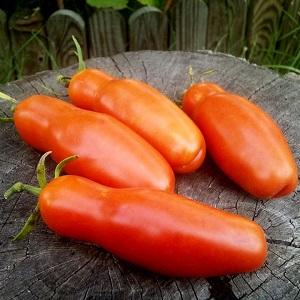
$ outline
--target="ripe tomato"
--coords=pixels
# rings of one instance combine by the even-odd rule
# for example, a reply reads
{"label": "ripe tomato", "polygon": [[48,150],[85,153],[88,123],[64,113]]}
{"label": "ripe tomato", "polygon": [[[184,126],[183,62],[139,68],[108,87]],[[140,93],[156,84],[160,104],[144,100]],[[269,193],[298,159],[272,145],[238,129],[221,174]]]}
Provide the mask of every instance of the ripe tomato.
{"label": "ripe tomato", "polygon": [[84,110],[60,100],[46,96],[36,95],[28,98],[17,105],[14,114],[14,121],[17,130],[24,141],[38,150],[45,152],[51,150],[53,159],[58,162],[69,156],[77,154],[79,158],[66,166],[66,171],[70,174],[80,175],[109,186],[118,187],[148,187],[170,191],[174,190],[174,175],[172,169],[159,152],[132,130],[111,116]]}
{"label": "ripe tomato", "polygon": [[108,188],[82,177],[67,175],[53,180],[42,190],[39,199],[39,204],[41,215],[48,227],[60,235],[94,243],[113,253],[120,258],[145,268],[165,275],[185,277],[206,276],[214,276],[252,271],[262,266],[266,258],[267,247],[264,233],[260,226],[252,221],[240,216],[217,209],[172,193],[150,189],[140,188],[116,189]]}
{"label": "ripe tomato", "polygon": [[256,105],[244,98],[234,94],[227,93],[216,85],[211,83],[201,83],[193,86],[185,93],[183,101],[183,108],[192,118],[201,130],[205,138],[208,151],[216,163],[223,171],[227,175],[240,186],[251,194],[259,198],[270,198],[283,196],[292,192],[296,187],[298,183],[298,175],[297,166],[284,136],[275,122],[269,115]]}

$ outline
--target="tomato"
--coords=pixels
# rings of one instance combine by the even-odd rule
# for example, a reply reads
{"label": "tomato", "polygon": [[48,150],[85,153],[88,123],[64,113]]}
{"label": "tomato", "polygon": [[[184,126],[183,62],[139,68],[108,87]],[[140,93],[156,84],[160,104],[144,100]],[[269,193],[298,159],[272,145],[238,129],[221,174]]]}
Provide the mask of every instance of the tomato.
{"label": "tomato", "polygon": [[184,100],[182,104],[183,105],[183,109],[193,120],[193,114],[195,110],[195,107],[202,101],[210,94],[218,92],[225,92],[220,86],[214,83],[208,82],[204,82],[206,83],[196,84],[192,85],[186,92],[184,98]]}
{"label": "tomato", "polygon": [[283,196],[292,192],[296,187],[298,183],[298,175],[297,166],[284,136],[278,126],[266,112],[253,103],[242,97],[217,89],[216,85],[209,83],[201,83],[193,86],[184,94],[183,105],[184,110],[191,116],[202,132],[206,141],[208,151],[217,164],[228,176],[245,190],[254,196],[260,198],[270,198]]}
{"label": "tomato", "polygon": [[91,69],[87,69],[75,75],[71,80],[68,89],[69,96],[72,103],[79,107],[99,112],[106,113],[115,117],[128,126],[144,138],[164,156],[176,173],[185,173],[195,171],[202,163],[204,159],[206,151],[205,141],[200,131],[187,115],[171,101],[157,90],[150,86],[142,82],[134,80],[113,78],[98,70]]}
{"label": "tomato", "polygon": [[266,258],[267,247],[264,233],[260,226],[252,221],[240,216],[220,210],[169,192],[140,188],[117,189],[109,188],[82,177],[71,175],[66,175],[53,180],[42,189],[39,198],[39,205],[42,218],[49,228],[58,234],[63,236],[93,243],[102,247],[120,258],[152,271],[171,276],[186,277],[205,276],[205,277],[252,271],[262,266]]}
{"label": "tomato", "polygon": [[171,191],[174,189],[174,173],[169,165],[162,155],[143,139],[129,128],[114,118],[110,116],[80,109],[61,100],[45,96],[31,96],[17,105],[14,114],[15,126],[21,137],[26,143],[43,152],[51,150],[53,159],[58,162],[67,157],[75,154],[80,157],[66,166],[66,171],[71,174],[80,175],[112,187],[148,187]]}

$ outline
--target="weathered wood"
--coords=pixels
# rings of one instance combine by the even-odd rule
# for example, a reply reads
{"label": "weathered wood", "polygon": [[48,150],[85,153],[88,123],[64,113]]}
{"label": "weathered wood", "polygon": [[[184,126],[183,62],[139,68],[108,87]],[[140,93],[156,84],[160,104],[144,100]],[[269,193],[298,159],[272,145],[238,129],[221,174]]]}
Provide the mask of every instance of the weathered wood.
{"label": "weathered wood", "polygon": [[144,7],[139,9],[131,15],[128,22],[129,24],[129,49],[133,51],[140,50],[150,49],[155,50],[164,50],[168,49],[168,19],[165,13],[154,7]]}
{"label": "weathered wood", "polygon": [[48,19],[46,25],[49,44],[49,51],[51,55],[51,65],[54,70],[60,67],[64,67],[72,65],[78,62],[78,58],[74,52],[75,47],[71,36],[75,36],[81,46],[83,55],[85,59],[88,57],[88,51],[86,39],[85,27],[85,23],[80,15],[70,10],[65,9],[61,9],[52,14]]}
{"label": "weathered wood", "polygon": [[197,50],[204,49],[206,45],[207,24],[208,14],[208,10],[207,6],[205,2],[201,0],[181,0],[177,1],[171,10],[171,49],[182,50]]}
{"label": "weathered wood", "polygon": [[[299,63],[300,57],[299,59],[300,51],[300,43],[299,45],[300,37],[300,0],[289,1],[287,9],[283,12],[283,16],[281,22],[281,30],[279,38],[279,45],[278,49],[279,53],[276,56],[279,58],[275,60],[278,61],[278,64],[285,64],[294,67],[297,60]],[[298,59],[295,59],[297,56],[298,54]]]}
{"label": "weathered wood", "polygon": [[244,45],[246,41],[246,30],[247,16],[248,4],[249,0],[227,0],[228,24],[228,34],[227,47],[226,52],[236,56],[241,56],[243,53]]}
{"label": "weathered wood", "polygon": [[43,25],[43,18],[38,8],[36,9],[25,9],[21,11],[18,11],[12,15],[9,21],[9,26],[16,73],[18,78],[20,78],[25,75],[31,74],[43,70],[48,69],[48,55],[47,42]]}
{"label": "weathered wood", "polygon": [[219,51],[232,54],[236,56],[240,56],[244,55],[244,46],[246,40],[245,36],[246,32],[247,14],[249,0],[223,0],[221,1],[213,0],[208,2],[209,11],[206,48],[216,51]]}
{"label": "weathered wood", "polygon": [[[8,201],[0,200],[0,298],[4,300],[13,298],[22,299],[166,299],[269,299],[282,300],[299,299],[300,293],[300,196],[300,185],[290,196],[279,199],[261,202],[255,200],[226,178],[208,158],[202,168],[193,174],[176,176],[178,193],[203,201],[216,207],[246,216],[260,224],[266,232],[269,247],[267,261],[264,267],[253,273],[205,279],[201,278],[185,279],[168,278],[147,272],[121,261],[99,247],[59,237],[51,232],[41,221],[36,229],[23,241],[12,243],[11,238],[20,228],[36,202],[33,196],[23,193]],[[275,73],[231,56],[203,51],[195,53],[144,51],[120,54],[112,57],[92,59],[86,63],[91,66],[97,66],[116,76],[125,76],[143,80],[151,84],[173,99],[179,100],[183,92],[190,84],[188,70],[189,64],[193,67],[195,81],[208,80],[218,83],[227,90],[241,94],[261,106],[272,115],[282,129],[300,166],[300,89],[299,80],[291,77],[282,77]],[[39,155],[20,140],[12,124],[3,124],[0,128],[0,195],[13,182],[20,180],[35,184],[35,166]],[[55,81],[57,72],[44,72],[31,77],[5,85],[0,85],[0,90],[10,94],[20,100],[24,97],[33,93],[40,92],[56,95],[65,94],[65,89]],[[76,66],[59,71],[66,75],[73,74]],[[2,111],[9,113],[9,106],[0,106]],[[215,70],[208,74],[207,70]]]}
{"label": "weathered wood", "polygon": [[208,23],[207,32],[206,49],[210,49],[215,51],[226,52],[228,47],[229,28],[228,21],[228,13],[226,0],[210,0],[208,3]]}
{"label": "weathered wood", "polygon": [[2,10],[0,8],[0,46],[1,44],[0,51],[0,83],[7,82],[13,79],[14,77],[14,69],[12,63],[12,55],[11,51],[10,42],[7,29],[7,20],[6,13]]}
{"label": "weathered wood", "polygon": [[273,54],[275,49],[277,39],[279,34],[278,29],[280,18],[282,11],[282,6],[283,0],[272,0],[268,1],[260,0],[251,0],[251,6],[248,20],[249,22],[248,27],[249,31],[248,42],[249,51],[248,58],[251,61],[258,63],[262,63],[267,56],[268,51]]}
{"label": "weathered wood", "polygon": [[98,9],[91,15],[88,21],[89,25],[89,40],[90,42],[89,47],[90,51],[89,53],[90,57],[115,55],[115,54],[126,50],[127,38],[126,24],[124,18],[118,11],[110,9]]}

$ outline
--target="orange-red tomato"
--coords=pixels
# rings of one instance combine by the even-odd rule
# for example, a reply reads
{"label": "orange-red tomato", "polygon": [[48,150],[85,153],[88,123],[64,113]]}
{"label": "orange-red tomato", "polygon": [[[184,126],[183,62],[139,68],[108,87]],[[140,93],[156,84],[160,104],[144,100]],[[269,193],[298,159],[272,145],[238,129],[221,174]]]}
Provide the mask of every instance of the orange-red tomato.
{"label": "orange-red tomato", "polygon": [[283,196],[288,194],[294,190],[298,183],[298,175],[297,166],[284,136],[279,128],[269,115],[256,105],[244,98],[234,94],[227,93],[216,85],[211,83],[200,83],[193,86],[188,90],[184,96],[183,103],[183,108],[191,117],[199,127],[205,138],[208,151],[220,168],[234,181],[251,194],[259,198],[270,198]]}
{"label": "orange-red tomato", "polygon": [[69,96],[73,104],[82,108],[105,113],[113,116],[128,126],[144,138],[162,154],[170,164],[174,171],[180,173],[185,173],[194,171],[201,165],[204,159],[206,151],[205,142],[200,131],[185,113],[171,101],[157,90],[150,86],[142,82],[134,80],[113,78],[106,74],[98,70],[92,69],[87,69],[73,76],[70,82],[68,90]]}
{"label": "orange-red tomato", "polygon": [[43,152],[51,150],[53,159],[57,162],[72,155],[79,155],[78,159],[68,164],[65,168],[68,173],[83,176],[112,187],[147,187],[170,191],[174,190],[174,173],[169,165],[159,152],[132,130],[111,116],[84,110],[58,99],[40,95],[30,97],[18,104],[14,113],[15,126],[21,137],[26,143]]}
{"label": "orange-red tomato", "polygon": [[266,258],[267,247],[264,233],[259,225],[243,217],[217,209],[172,193],[150,189],[135,188],[127,189],[114,189],[103,186],[85,178],[77,176],[67,175],[53,180],[42,190],[39,199],[39,204],[41,215],[48,227],[60,235],[94,243],[113,253],[118,257],[145,268],[165,275],[185,277],[198,276],[214,276],[252,271],[262,266]]}

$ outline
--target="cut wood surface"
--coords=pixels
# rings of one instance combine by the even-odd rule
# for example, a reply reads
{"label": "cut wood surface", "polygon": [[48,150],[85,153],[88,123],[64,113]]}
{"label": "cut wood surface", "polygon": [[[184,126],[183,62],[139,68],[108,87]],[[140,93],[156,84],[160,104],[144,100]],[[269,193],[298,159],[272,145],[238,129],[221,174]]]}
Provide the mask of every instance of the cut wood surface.
{"label": "cut wood surface", "polygon": [[[30,235],[22,241],[13,242],[12,237],[19,230],[36,203],[36,198],[23,192],[6,201],[1,197],[0,205],[0,299],[183,299],[300,299],[300,187],[288,197],[263,202],[255,200],[226,178],[208,157],[203,167],[194,174],[177,176],[176,188],[179,193],[195,199],[199,199],[213,206],[248,217],[262,226],[266,233],[268,244],[268,255],[266,264],[257,272],[205,279],[201,278],[184,279],[168,278],[142,270],[120,260],[99,247],[55,235],[41,221]],[[90,59],[87,66],[101,68],[115,76],[134,78],[142,80],[154,86],[174,100],[179,100],[183,92],[190,84],[188,69],[191,64],[193,68],[195,81],[208,80],[219,84],[226,89],[244,96],[261,106],[276,120],[283,131],[293,152],[299,167],[300,163],[300,87],[298,78],[291,76],[282,77],[273,72],[228,55],[202,51],[196,53],[190,52],[174,52],[143,51],[118,54],[112,57]],[[0,126],[0,195],[16,180],[36,184],[35,167],[40,154],[21,141],[12,124],[5,123]],[[32,94],[39,93],[53,95],[66,99],[66,90],[56,82],[57,71],[45,71],[25,79],[0,86],[0,90],[20,100]],[[74,73],[76,65],[59,71],[66,76]],[[1,103],[1,114],[10,115],[9,106]],[[49,162],[51,170],[54,164]]]}
{"label": "cut wood surface", "polygon": [[78,14],[70,10],[62,9],[57,11],[50,16],[47,21],[47,30],[49,45],[49,49],[51,56],[51,63],[52,69],[56,69],[59,67],[66,67],[74,64],[78,62],[78,58],[74,51],[74,44],[72,36],[75,36],[81,46],[82,50],[83,56],[86,59],[88,55],[85,28],[85,23],[82,17]]}

